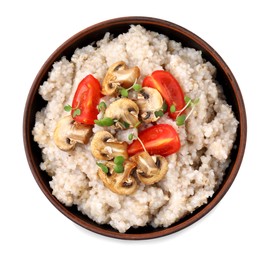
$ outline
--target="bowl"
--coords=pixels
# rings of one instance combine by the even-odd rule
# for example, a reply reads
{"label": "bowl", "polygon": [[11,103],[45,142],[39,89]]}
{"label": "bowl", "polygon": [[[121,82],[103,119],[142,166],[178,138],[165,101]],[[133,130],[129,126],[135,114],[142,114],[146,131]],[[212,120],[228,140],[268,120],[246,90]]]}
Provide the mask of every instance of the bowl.
{"label": "bowl", "polygon": [[[34,80],[28,95],[25,106],[23,124],[23,135],[26,157],[28,161],[30,169],[37,183],[42,191],[51,203],[62,213],[72,221],[86,229],[108,237],[131,240],[148,239],[164,236],[186,228],[200,219],[213,209],[226,193],[232,184],[239,170],[244,154],[246,140],[247,128],[245,108],[240,89],[230,69],[221,57],[212,47],[199,37],[185,28],[171,22],[155,18],[135,16],[137,17],[124,17],[107,20],[91,26],[77,33],[66,41],[52,53],[43,65]],[[212,63],[217,69],[217,81],[224,87],[224,91],[228,104],[231,105],[239,124],[237,132],[237,136],[234,147],[231,153],[231,162],[225,173],[225,176],[222,183],[213,196],[209,199],[208,203],[200,207],[191,214],[181,219],[172,225],[166,228],[153,228],[149,226],[129,229],[126,233],[120,233],[108,225],[100,225],[90,219],[77,210],[75,206],[71,207],[67,207],[60,202],[52,195],[52,191],[49,185],[50,178],[46,173],[41,170],[39,166],[42,160],[41,151],[37,144],[33,139],[32,132],[34,125],[36,112],[41,110],[47,104],[38,93],[39,86],[46,80],[54,62],[65,56],[69,59],[76,48],[83,47],[94,41],[101,40],[107,31],[116,36],[127,31],[132,24],[135,25],[139,24],[148,29],[166,35],[171,39],[182,43],[183,46],[197,49],[202,51],[203,58]]]}

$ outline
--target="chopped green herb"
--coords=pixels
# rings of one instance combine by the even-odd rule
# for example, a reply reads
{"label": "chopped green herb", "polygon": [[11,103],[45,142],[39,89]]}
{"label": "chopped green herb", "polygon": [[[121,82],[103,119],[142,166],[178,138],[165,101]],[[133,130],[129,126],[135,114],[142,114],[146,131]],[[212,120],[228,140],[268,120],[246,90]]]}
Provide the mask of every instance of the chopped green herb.
{"label": "chopped green herb", "polygon": [[114,163],[117,164],[123,164],[125,160],[126,159],[122,156],[116,156],[114,160]]}
{"label": "chopped green herb", "polygon": [[183,114],[183,115],[178,116],[176,119],[176,123],[179,127],[180,126],[184,124],[186,119],[186,115]]}
{"label": "chopped green herb", "polygon": [[70,112],[72,109],[73,108],[69,105],[65,105],[64,108],[64,109],[66,112]]}
{"label": "chopped green herb", "polygon": [[104,111],[107,107],[106,103],[102,101],[102,102],[99,103],[98,108],[99,111]]}
{"label": "chopped green herb", "polygon": [[142,89],[142,86],[139,84],[134,84],[133,87],[134,90],[138,92]]}
{"label": "chopped green herb", "polygon": [[170,112],[173,113],[177,110],[176,109],[175,105],[171,105],[170,108]]}
{"label": "chopped green herb", "polygon": [[114,171],[117,173],[121,173],[124,172],[124,168],[123,164],[116,164],[114,167]]}
{"label": "chopped green herb", "polygon": [[73,116],[73,118],[80,115],[81,114],[81,110],[78,108],[77,110],[76,108],[73,112],[72,118]]}
{"label": "chopped green herb", "polygon": [[114,124],[114,120],[113,119],[108,117],[105,117],[99,120],[94,120],[94,123],[98,125],[103,127],[108,126],[112,126]]}
{"label": "chopped green herb", "polygon": [[160,111],[155,111],[154,114],[156,117],[162,117],[164,114],[163,110],[158,110]]}
{"label": "chopped green herb", "polygon": [[109,171],[108,167],[102,163],[97,163],[99,162],[95,163],[101,168],[103,172],[107,174]]}

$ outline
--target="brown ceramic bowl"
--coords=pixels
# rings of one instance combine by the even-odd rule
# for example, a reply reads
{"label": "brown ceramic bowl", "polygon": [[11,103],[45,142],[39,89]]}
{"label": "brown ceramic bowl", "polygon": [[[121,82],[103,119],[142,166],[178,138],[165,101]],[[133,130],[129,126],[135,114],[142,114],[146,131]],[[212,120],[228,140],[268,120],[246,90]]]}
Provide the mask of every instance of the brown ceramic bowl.
{"label": "brown ceramic bowl", "polygon": [[[79,225],[89,230],[106,236],[123,239],[129,239],[133,240],[154,238],[170,234],[183,229],[192,224],[207,214],[222,198],[226,193],[232,184],[237,174],[241,164],[245,149],[247,128],[245,108],[241,93],[237,83],[232,73],[226,64],[216,51],[203,40],[191,32],[180,26],[170,22],[158,19],[146,17],[123,17],[102,22],[89,27],[81,31],[70,38],[59,47],[46,61],[36,76],[30,89],[25,108],[23,126],[23,134],[26,156],[33,175],[37,183],[50,202],[61,212],[67,217]],[[227,170],[222,184],[214,195],[207,204],[197,209],[190,215],[186,216],[167,228],[153,228],[149,226],[129,229],[126,233],[122,234],[115,230],[110,225],[99,225],[81,213],[74,207],[66,207],[53,196],[49,185],[50,177],[38,167],[42,160],[41,155],[41,151],[36,143],[35,143],[31,132],[35,122],[35,113],[47,104],[38,93],[39,86],[46,80],[54,62],[58,60],[63,56],[70,58],[76,48],[85,46],[94,41],[101,40],[106,32],[110,32],[116,36],[127,31],[131,24],[139,24],[148,29],[167,35],[169,38],[182,43],[183,46],[191,47],[202,51],[204,58],[212,63],[217,69],[217,80],[224,88],[224,92],[228,102],[232,107],[239,124],[235,146],[231,155],[232,160]]]}

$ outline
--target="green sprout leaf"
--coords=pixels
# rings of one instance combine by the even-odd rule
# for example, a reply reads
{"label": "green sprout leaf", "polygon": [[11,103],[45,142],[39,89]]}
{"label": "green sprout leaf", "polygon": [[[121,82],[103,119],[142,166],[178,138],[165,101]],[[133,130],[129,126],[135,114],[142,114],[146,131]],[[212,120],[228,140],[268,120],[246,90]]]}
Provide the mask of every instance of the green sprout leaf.
{"label": "green sprout leaf", "polygon": [[113,119],[108,117],[105,117],[99,120],[94,120],[94,123],[100,126],[104,127],[108,126],[112,126],[114,124],[114,120]]}
{"label": "green sprout leaf", "polygon": [[99,103],[98,108],[99,111],[105,111],[105,110],[107,107],[106,103],[102,101],[102,102]]}
{"label": "green sprout leaf", "polygon": [[162,117],[164,114],[163,110],[158,110],[160,111],[155,111],[154,114],[156,117]]}
{"label": "green sprout leaf", "polygon": [[178,116],[176,119],[176,123],[179,127],[180,126],[184,124],[186,119],[186,115],[183,114],[183,115]]}
{"label": "green sprout leaf", "polygon": [[134,139],[134,134],[132,133],[131,132],[128,136],[128,138],[130,141]]}
{"label": "green sprout leaf", "polygon": [[138,92],[142,89],[142,86],[139,84],[134,84],[133,87],[134,90]]}
{"label": "green sprout leaf", "polygon": [[117,164],[123,164],[125,160],[126,159],[122,156],[116,156],[114,160],[114,163]]}
{"label": "green sprout leaf", "polygon": [[102,163],[97,163],[99,162],[95,163],[101,168],[103,172],[107,174],[109,171],[108,167]]}
{"label": "green sprout leaf", "polygon": [[69,105],[65,105],[64,108],[64,109],[66,112],[70,112],[72,109],[73,108]]}
{"label": "green sprout leaf", "polygon": [[124,171],[124,166],[121,164],[116,164],[114,167],[114,171],[117,173],[123,173]]}
{"label": "green sprout leaf", "polygon": [[187,96],[185,96],[184,99],[185,103],[187,103],[191,102],[191,98]]}
{"label": "green sprout leaf", "polygon": [[[193,100],[190,97],[186,96],[185,95],[184,99],[186,103],[186,105],[179,111],[178,112],[176,119],[176,124],[179,126],[183,125],[187,119],[188,119],[193,112],[195,107],[198,103],[200,99],[198,98],[197,98]],[[180,114],[185,110],[190,106],[191,106],[191,110],[187,115],[183,114]]]}
{"label": "green sprout leaf", "polygon": [[164,100],[162,107],[163,112],[165,113],[167,111],[168,107],[166,101]]}
{"label": "green sprout leaf", "polygon": [[121,96],[126,97],[128,97],[128,90],[124,88],[121,88],[120,91]]}
{"label": "green sprout leaf", "polygon": [[73,116],[73,118],[80,115],[81,114],[81,110],[78,108],[77,110],[76,108],[73,112],[72,118]]}
{"label": "green sprout leaf", "polygon": [[170,112],[173,113],[177,110],[176,109],[175,105],[171,105],[170,108]]}
{"label": "green sprout leaf", "polygon": [[124,171],[124,167],[123,164],[125,160],[126,159],[122,156],[116,156],[114,159],[115,166],[114,167],[114,171],[117,173],[122,173]]}

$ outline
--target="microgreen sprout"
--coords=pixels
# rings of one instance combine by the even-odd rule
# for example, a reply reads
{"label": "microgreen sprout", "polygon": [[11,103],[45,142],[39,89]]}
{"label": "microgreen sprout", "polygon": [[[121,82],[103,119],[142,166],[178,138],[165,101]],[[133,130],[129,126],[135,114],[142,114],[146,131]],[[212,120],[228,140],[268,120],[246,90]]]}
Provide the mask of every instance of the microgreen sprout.
{"label": "microgreen sprout", "polygon": [[73,111],[73,115],[72,116],[73,118],[80,115],[81,113],[81,111],[78,107],[77,109]]}
{"label": "microgreen sprout", "polygon": [[[193,112],[195,107],[199,102],[199,98],[197,98],[193,100],[189,97],[187,96],[186,95],[184,99],[186,104],[180,111],[173,111],[178,113],[176,119],[176,124],[179,126],[183,125],[185,122],[190,116]],[[189,107],[191,107],[191,109],[189,113],[186,115],[181,113],[187,109]],[[171,113],[172,112],[171,110],[172,106],[170,108]]]}
{"label": "microgreen sprout", "polygon": [[125,160],[123,156],[116,156],[114,160],[114,163],[117,164],[123,164]]}
{"label": "microgreen sprout", "polygon": [[109,171],[108,167],[102,163],[96,162],[97,165],[101,168],[103,172],[107,174]]}
{"label": "microgreen sprout", "polygon": [[105,110],[107,107],[106,103],[102,101],[102,102],[99,103],[98,108],[99,111],[105,111]]}
{"label": "microgreen sprout", "polygon": [[123,156],[116,156],[114,159],[115,166],[114,167],[114,171],[117,173],[122,173],[124,171],[124,167],[123,164],[125,160]]}
{"label": "microgreen sprout", "polygon": [[191,110],[186,117],[185,120],[187,120],[190,116],[194,110],[195,106],[199,103],[199,98],[197,98],[193,100],[190,98],[186,96],[185,99],[186,97],[187,102],[186,106],[189,107],[190,105],[191,109]]}
{"label": "microgreen sprout", "polygon": [[180,126],[184,124],[186,119],[186,115],[184,114],[181,115],[176,118],[176,123],[179,127]]}
{"label": "microgreen sprout", "polygon": [[114,120],[113,119],[108,117],[104,117],[104,118],[98,120],[94,120],[94,123],[100,126],[104,127],[108,126],[112,126],[114,124]]}
{"label": "microgreen sprout", "polygon": [[128,135],[128,138],[131,142],[134,138],[134,135],[135,134],[131,133]]}
{"label": "microgreen sprout", "polygon": [[119,90],[119,91],[121,95],[121,96],[126,97],[128,97],[129,91],[132,89],[137,92],[139,92],[142,88],[143,87],[139,84],[136,84],[136,80],[135,82],[131,87],[127,88],[120,87]]}
{"label": "microgreen sprout", "polygon": [[154,114],[156,117],[162,117],[164,114],[163,110],[157,110],[159,111],[155,111]]}
{"label": "microgreen sprout", "polygon": [[167,110],[168,107],[165,101],[164,101],[161,109],[157,111],[154,112],[154,115],[157,117],[162,117]]}
{"label": "microgreen sprout", "polygon": [[121,173],[124,172],[124,166],[121,164],[116,164],[114,167],[114,171],[117,173]]}
{"label": "microgreen sprout", "polygon": [[81,111],[78,107],[74,108],[71,106],[67,104],[67,105],[64,106],[64,110],[67,112],[73,111],[72,116],[73,118],[80,115],[81,113]]}
{"label": "microgreen sprout", "polygon": [[186,104],[186,108],[190,105],[191,101],[191,98],[187,96],[186,97],[185,95],[184,100]]}
{"label": "microgreen sprout", "polygon": [[73,108],[69,105],[65,105],[64,108],[64,109],[66,112],[70,112],[72,109]]}
{"label": "microgreen sprout", "polygon": [[118,91],[120,91],[121,96],[126,97],[128,97],[128,89],[122,88]]}
{"label": "microgreen sprout", "polygon": [[168,107],[168,106],[165,100],[164,101],[162,107],[163,112],[165,113],[167,111]]}
{"label": "microgreen sprout", "polygon": [[170,108],[170,112],[172,113],[176,112],[176,108],[175,105],[171,105]]}
{"label": "microgreen sprout", "polygon": [[128,136],[128,138],[130,141],[135,140],[137,139],[140,143],[142,146],[143,150],[147,153],[147,151],[141,139],[137,136],[132,133],[131,132]]}
{"label": "microgreen sprout", "polygon": [[131,87],[137,92],[139,92],[142,88],[143,87],[139,84],[135,84]]}

